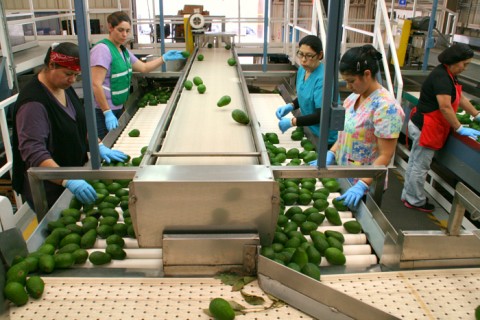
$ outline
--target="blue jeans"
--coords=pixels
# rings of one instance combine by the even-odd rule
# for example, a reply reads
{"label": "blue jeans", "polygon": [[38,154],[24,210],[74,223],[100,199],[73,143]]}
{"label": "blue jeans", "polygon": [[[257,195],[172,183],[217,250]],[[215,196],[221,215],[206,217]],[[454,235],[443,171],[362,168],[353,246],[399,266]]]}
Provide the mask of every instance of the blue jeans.
{"label": "blue jeans", "polygon": [[[98,108],[95,109],[96,116],[97,132],[98,138],[102,139],[107,135],[108,131],[105,122],[105,117],[102,110]],[[123,109],[119,109],[115,110],[112,110],[113,114],[119,119],[123,112]]]}
{"label": "blue jeans", "polygon": [[424,189],[424,185],[426,178],[428,172],[435,153],[435,150],[423,147],[419,145],[419,141],[421,132],[417,126],[412,121],[408,121],[408,131],[413,141],[407,168],[404,179],[404,187],[402,192],[401,199],[406,201],[412,205],[417,206],[423,206],[427,200],[426,194]]}

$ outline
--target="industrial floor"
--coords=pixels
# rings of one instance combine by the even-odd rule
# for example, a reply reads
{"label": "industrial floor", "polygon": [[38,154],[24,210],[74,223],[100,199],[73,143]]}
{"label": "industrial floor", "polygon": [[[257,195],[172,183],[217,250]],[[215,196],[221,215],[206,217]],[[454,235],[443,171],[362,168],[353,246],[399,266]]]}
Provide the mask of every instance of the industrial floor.
{"label": "industrial floor", "polygon": [[403,187],[403,177],[396,168],[388,171],[388,188],[384,193],[382,199],[382,203],[380,207],[382,211],[392,225],[398,230],[438,230],[445,225],[444,221],[438,220],[437,216],[444,216],[448,213],[431,197],[429,197],[429,202],[435,205],[435,209],[433,213],[425,213],[417,210],[406,208],[400,199]]}

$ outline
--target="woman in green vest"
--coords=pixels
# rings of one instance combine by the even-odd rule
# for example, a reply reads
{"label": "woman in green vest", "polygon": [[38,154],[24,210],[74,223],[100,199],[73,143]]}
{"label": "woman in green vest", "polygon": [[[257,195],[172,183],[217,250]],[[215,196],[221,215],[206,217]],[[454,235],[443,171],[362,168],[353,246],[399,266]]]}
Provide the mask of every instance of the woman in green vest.
{"label": "woman in green vest", "polygon": [[97,129],[99,138],[103,139],[108,132],[118,127],[118,119],[123,111],[123,106],[129,97],[131,77],[133,71],[147,73],[157,68],[167,61],[185,59],[179,50],[172,50],[157,59],[146,62],[141,61],[130,52],[124,45],[131,30],[131,18],[124,12],[118,11],[109,15],[107,18],[109,33],[109,37],[100,41],[92,48],[90,58],[92,82],[96,106],[96,111]]}

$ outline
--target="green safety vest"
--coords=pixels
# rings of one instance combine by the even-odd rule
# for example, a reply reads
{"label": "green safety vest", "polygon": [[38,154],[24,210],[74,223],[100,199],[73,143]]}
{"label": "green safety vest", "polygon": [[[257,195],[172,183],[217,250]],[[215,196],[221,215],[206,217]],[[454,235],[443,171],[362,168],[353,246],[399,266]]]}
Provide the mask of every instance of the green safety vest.
{"label": "green safety vest", "polygon": [[122,46],[120,47],[124,58],[123,58],[115,45],[108,39],[103,39],[97,43],[103,43],[107,45],[111,53],[112,57],[110,72],[110,88],[103,86],[105,90],[111,91],[111,96],[113,104],[117,106],[122,105],[126,102],[128,98],[132,74],[132,68],[130,60],[130,56],[126,48]]}

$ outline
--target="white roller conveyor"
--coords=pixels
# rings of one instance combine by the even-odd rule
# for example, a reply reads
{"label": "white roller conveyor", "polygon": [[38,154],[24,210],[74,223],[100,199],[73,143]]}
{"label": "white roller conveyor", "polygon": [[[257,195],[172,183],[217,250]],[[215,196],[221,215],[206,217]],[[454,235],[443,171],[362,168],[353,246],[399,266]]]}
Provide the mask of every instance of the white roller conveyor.
{"label": "white roller conveyor", "polygon": [[[160,104],[155,106],[147,106],[143,108],[139,108],[127,125],[113,146],[114,149],[120,150],[133,158],[141,155],[141,147],[148,146],[155,130],[166,108],[166,104]],[[131,137],[127,134],[133,129],[137,129],[141,132],[139,137]]]}

